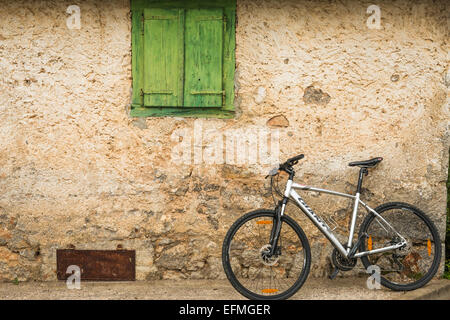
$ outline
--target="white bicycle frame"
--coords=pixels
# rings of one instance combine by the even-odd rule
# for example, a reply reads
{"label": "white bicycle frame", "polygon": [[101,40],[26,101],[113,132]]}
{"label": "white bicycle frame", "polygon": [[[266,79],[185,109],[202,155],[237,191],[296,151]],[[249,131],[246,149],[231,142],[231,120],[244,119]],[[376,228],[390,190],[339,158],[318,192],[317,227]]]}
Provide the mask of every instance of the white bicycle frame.
{"label": "white bicycle frame", "polygon": [[[406,240],[382,217],[374,209],[370,208],[367,204],[360,200],[360,193],[358,192],[354,195],[346,194],[329,190],[298,184],[289,179],[287,182],[284,196],[292,199],[327,238],[342,255],[348,258],[356,258],[397,249],[406,245]],[[349,198],[354,200],[354,204],[348,241],[346,248],[343,246],[335,236],[330,228],[305,202],[295,190],[296,189],[313,192],[324,193],[341,197]],[[371,212],[391,229],[402,240],[399,243],[389,246],[368,251],[356,253],[350,257],[355,229],[357,215],[359,205],[361,205]],[[284,214],[286,204],[283,204],[281,210],[281,216],[285,215]],[[377,219],[376,221],[386,230],[386,229]]]}

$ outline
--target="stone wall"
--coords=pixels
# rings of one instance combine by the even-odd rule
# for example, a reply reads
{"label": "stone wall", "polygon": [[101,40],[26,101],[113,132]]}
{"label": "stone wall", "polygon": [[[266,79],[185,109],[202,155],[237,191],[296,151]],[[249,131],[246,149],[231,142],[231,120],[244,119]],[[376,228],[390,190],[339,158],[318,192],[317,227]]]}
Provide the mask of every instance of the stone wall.
{"label": "stone wall", "polygon": [[[230,120],[172,118],[133,119],[129,117],[131,93],[131,36],[130,3],[126,0],[103,1],[87,0],[78,3],[81,9],[81,30],[69,30],[66,25],[68,1],[0,1],[0,262],[0,280],[56,280],[56,249],[73,245],[79,249],[114,249],[119,245],[137,252],[137,279],[174,278],[224,278],[220,259],[222,238],[233,221],[248,210],[273,206],[264,176],[277,159],[267,161],[262,157],[239,164],[218,161],[211,163],[199,156],[223,137],[244,130],[270,130],[274,148],[279,144],[279,161],[300,153],[307,155],[298,168],[298,181],[348,192],[354,192],[358,172],[346,165],[350,161],[381,155],[386,160],[366,178],[363,196],[371,206],[388,201],[407,201],[422,208],[430,214],[444,236],[449,141],[448,6],[445,1],[424,1],[414,5],[406,1],[381,1],[381,29],[368,29],[367,1],[237,1],[236,60],[236,118]],[[309,236],[313,251],[313,276],[324,276],[331,247],[301,214],[289,208],[289,213],[297,219]],[[345,230],[350,207],[348,202],[321,196],[306,198],[317,212],[325,216],[334,215]],[[182,161],[174,161],[174,155],[187,146],[193,152]]]}

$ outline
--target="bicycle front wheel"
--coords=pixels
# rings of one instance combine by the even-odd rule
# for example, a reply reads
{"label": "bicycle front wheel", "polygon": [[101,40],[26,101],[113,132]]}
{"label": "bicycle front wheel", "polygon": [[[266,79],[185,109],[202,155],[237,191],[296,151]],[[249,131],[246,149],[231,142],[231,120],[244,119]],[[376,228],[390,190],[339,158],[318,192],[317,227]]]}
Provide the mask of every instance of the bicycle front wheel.
{"label": "bicycle front wheel", "polygon": [[309,244],[305,234],[295,221],[287,216],[283,216],[277,253],[269,259],[265,253],[270,251],[269,239],[276,215],[274,211],[268,210],[259,210],[246,214],[235,222],[228,232],[224,240],[222,252],[223,267],[228,279],[236,290],[249,299],[268,300],[287,299],[298,291],[306,279],[309,272],[311,257]]}
{"label": "bicycle front wheel", "polygon": [[433,222],[420,210],[411,205],[404,203],[396,202],[384,204],[374,210],[380,214],[381,218],[373,214],[368,215],[361,226],[360,235],[366,234],[366,239],[361,243],[360,252],[373,250],[393,245],[400,242],[399,234],[407,241],[406,246],[392,251],[365,256],[361,258],[363,265],[367,268],[372,265],[380,267],[381,285],[396,291],[405,291],[414,290],[423,286],[431,280],[438,270],[441,257],[441,244],[438,232]]}

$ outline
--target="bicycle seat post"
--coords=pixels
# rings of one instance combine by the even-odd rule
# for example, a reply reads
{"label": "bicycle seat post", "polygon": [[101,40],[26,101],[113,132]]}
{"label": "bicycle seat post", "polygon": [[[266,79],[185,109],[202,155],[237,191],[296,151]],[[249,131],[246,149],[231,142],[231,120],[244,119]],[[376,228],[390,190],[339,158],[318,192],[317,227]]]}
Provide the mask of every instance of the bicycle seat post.
{"label": "bicycle seat post", "polygon": [[363,176],[368,174],[368,169],[365,167],[363,167],[360,169],[358,182],[357,187],[357,194],[360,194],[361,192],[363,180]]}

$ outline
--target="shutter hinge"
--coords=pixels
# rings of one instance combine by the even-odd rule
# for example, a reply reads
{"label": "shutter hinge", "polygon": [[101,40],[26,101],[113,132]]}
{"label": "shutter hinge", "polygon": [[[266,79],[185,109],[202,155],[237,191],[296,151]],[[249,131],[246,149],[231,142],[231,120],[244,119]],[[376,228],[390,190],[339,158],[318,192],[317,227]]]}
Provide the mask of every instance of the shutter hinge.
{"label": "shutter hinge", "polygon": [[224,89],[222,92],[222,106],[224,107],[226,103],[226,93]]}
{"label": "shutter hinge", "polygon": [[223,19],[224,27],[225,31],[227,28],[227,24],[228,20],[227,22],[227,16],[225,15],[223,15]]}
{"label": "shutter hinge", "polygon": [[144,93],[142,87],[140,90],[140,96],[144,96]]}
{"label": "shutter hinge", "polygon": [[145,20],[144,13],[142,13],[141,20],[141,35],[144,35],[144,31],[145,27],[144,29],[145,24]]}

